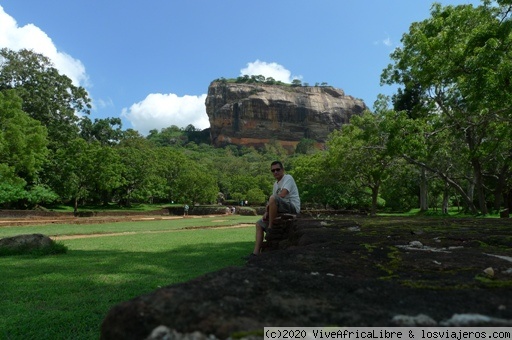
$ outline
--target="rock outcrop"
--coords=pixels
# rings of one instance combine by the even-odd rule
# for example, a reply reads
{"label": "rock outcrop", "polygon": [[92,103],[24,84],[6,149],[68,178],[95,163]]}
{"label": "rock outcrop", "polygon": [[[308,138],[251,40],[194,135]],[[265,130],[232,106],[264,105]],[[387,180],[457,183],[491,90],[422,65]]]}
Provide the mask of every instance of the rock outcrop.
{"label": "rock outcrop", "polygon": [[46,247],[50,247],[54,241],[47,236],[40,234],[24,234],[0,239],[0,248],[5,248],[10,250],[14,252],[21,251],[28,251],[38,249],[42,249]]}
{"label": "rock outcrop", "polygon": [[215,81],[210,84],[206,101],[206,110],[209,117],[212,143],[217,146],[230,144],[260,147],[272,140],[276,140],[288,150],[293,151],[300,140],[305,138],[315,140],[318,148],[322,146],[325,142],[329,133],[347,123],[352,115],[360,115],[367,107],[363,101],[346,95],[343,90],[338,89],[328,86],[300,86],[270,85],[259,83],[233,83],[225,81]]}
{"label": "rock outcrop", "polygon": [[[512,261],[509,256],[512,220],[494,219],[418,219],[383,219],[363,218],[355,217],[323,220],[302,217],[284,221],[271,242],[275,245],[262,255],[251,259],[245,266],[231,266],[186,282],[168,286],[113,307],[104,320],[101,329],[101,339],[221,339],[238,338],[242,335],[262,335],[263,328],[272,326],[309,327],[338,326],[354,327],[479,326],[512,326]],[[414,247],[406,249],[398,246],[418,242],[427,247]],[[422,233],[411,233],[411,228],[425,228]],[[492,278],[485,268],[494,268]],[[176,331],[186,336],[171,337]]]}

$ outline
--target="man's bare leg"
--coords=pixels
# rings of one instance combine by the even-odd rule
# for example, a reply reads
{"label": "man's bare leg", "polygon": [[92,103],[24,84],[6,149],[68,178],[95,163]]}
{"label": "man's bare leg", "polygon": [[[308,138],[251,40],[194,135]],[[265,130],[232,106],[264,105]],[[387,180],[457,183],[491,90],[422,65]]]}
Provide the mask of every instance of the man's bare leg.
{"label": "man's bare leg", "polygon": [[264,233],[262,228],[256,223],[256,227],[255,244],[254,251],[253,249],[253,254],[258,255],[260,254],[261,249],[263,241]]}
{"label": "man's bare leg", "polygon": [[273,225],[273,221],[276,219],[278,212],[278,208],[274,195],[273,195],[269,197],[268,212],[268,219],[269,223],[268,224],[268,228],[271,229]]}

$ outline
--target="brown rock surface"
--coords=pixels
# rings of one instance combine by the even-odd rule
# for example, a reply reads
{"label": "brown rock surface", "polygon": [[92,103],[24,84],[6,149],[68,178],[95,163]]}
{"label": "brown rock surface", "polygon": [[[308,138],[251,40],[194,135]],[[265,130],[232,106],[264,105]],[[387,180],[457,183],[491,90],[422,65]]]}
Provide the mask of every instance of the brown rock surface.
{"label": "brown rock surface", "polygon": [[[512,242],[512,221],[500,219],[444,219],[362,218],[353,217],[325,220],[302,218],[284,224],[285,231],[279,235],[278,250],[270,251],[250,260],[245,266],[228,268],[201,276],[188,282],[169,286],[113,307],[102,324],[101,339],[145,339],[156,327],[163,325],[182,334],[197,331],[224,339],[236,332],[262,331],[264,326],[397,326],[447,325],[456,326],[512,326]],[[489,277],[490,267],[494,275]]]}
{"label": "brown rock surface", "polygon": [[364,102],[347,95],[342,90],[327,86],[319,86],[313,87],[238,83],[215,81],[210,84],[206,101],[206,109],[210,122],[212,143],[217,146],[232,144],[260,147],[272,140],[278,140],[282,146],[292,151],[300,140],[306,138],[315,140],[321,147],[325,142],[329,133],[347,123],[352,115],[359,115],[367,108]]}

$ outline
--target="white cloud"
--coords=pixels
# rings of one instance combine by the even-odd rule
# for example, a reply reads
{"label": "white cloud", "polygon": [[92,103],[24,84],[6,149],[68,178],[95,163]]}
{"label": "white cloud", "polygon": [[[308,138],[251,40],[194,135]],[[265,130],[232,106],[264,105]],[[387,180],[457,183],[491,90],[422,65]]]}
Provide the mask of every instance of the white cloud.
{"label": "white cloud", "polygon": [[[143,101],[134,104],[129,108],[123,108],[121,116],[129,121],[134,129],[146,136],[152,128],[159,130],[174,125],[183,128],[190,124],[199,129],[205,129],[210,127],[209,120],[206,113],[205,102],[207,95],[203,94],[199,96],[195,96],[187,95],[180,97],[175,94],[164,94],[156,93],[148,95]],[[241,70],[241,75],[262,75],[266,77],[272,77],[276,80],[289,83],[294,79],[299,77],[291,77],[291,72],[282,66],[276,63],[268,63],[257,60],[254,62],[248,63],[246,68]]]}
{"label": "white cloud", "polygon": [[84,86],[88,85],[88,77],[86,73],[85,68],[81,61],[73,58],[69,55],[57,49],[50,37],[38,27],[32,24],[28,24],[24,26],[19,27],[15,19],[6,13],[1,5],[0,7],[0,48],[8,48],[16,51],[22,49],[27,49],[44,55],[49,58],[60,73],[64,74],[70,78],[75,86]]}
{"label": "white cloud", "polygon": [[281,65],[274,62],[273,63],[269,63],[258,60],[254,62],[247,63],[247,67],[240,70],[240,76],[247,75],[262,75],[266,77],[266,78],[271,77],[278,81],[281,81],[285,83],[291,83],[293,79],[301,79],[301,76],[291,76],[291,72],[285,68]]}
{"label": "white cloud", "polygon": [[385,39],[384,38],[383,43],[384,45],[389,47],[393,46],[393,44],[390,38],[389,37]]}
{"label": "white cloud", "polygon": [[163,128],[169,127],[173,125],[183,128],[191,124],[195,127],[202,130],[210,127],[209,120],[207,115],[205,106],[206,94],[195,96],[187,95],[180,97],[175,94],[166,94],[154,93],[147,96],[143,101],[133,104],[129,109],[123,108],[121,116],[129,120],[135,130],[144,135],[147,135],[151,129],[156,129],[160,131]]}
{"label": "white cloud", "polygon": [[389,36],[388,34],[387,37],[381,40],[375,41],[374,44],[377,45],[383,45],[387,47],[392,47],[395,45]]}

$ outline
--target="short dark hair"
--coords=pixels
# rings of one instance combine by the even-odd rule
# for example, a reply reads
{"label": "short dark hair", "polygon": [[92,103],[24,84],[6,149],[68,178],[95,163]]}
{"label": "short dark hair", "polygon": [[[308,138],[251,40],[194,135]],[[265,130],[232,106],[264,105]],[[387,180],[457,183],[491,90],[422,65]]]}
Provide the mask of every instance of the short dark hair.
{"label": "short dark hair", "polygon": [[285,169],[284,168],[283,164],[279,161],[274,161],[271,163],[271,167],[274,165],[279,165],[281,169]]}

